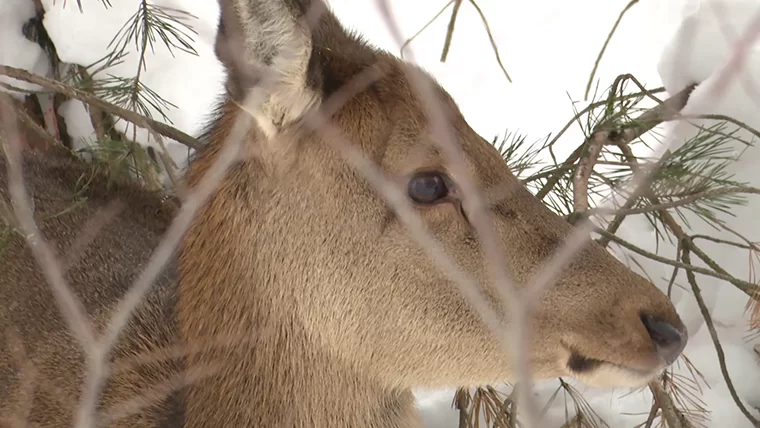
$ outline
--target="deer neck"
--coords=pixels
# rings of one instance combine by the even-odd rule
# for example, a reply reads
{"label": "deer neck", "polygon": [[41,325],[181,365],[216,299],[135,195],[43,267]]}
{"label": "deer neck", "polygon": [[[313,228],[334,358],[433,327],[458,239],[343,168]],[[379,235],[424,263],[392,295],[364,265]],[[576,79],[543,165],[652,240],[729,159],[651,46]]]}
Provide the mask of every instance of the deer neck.
{"label": "deer neck", "polygon": [[418,427],[411,392],[407,390],[391,390],[383,388],[340,364],[333,361],[318,347],[310,343],[294,325],[270,325],[250,329],[251,335],[261,336],[249,345],[239,345],[234,348],[196,358],[196,363],[218,364],[219,371],[190,389],[186,397],[186,427],[224,426],[234,427],[337,428],[345,427],[406,428]]}
{"label": "deer neck", "polygon": [[[210,374],[189,387],[186,397],[186,426],[273,427],[349,427],[410,428],[419,426],[411,391],[384,387],[370,376],[340,360],[302,327],[303,322],[292,308],[292,297],[282,292],[295,287],[282,285],[297,278],[286,274],[277,250],[272,250],[273,231],[263,230],[267,208],[265,203],[250,203],[267,199],[262,195],[241,194],[241,192],[266,192],[253,185],[235,186],[236,174],[246,173],[240,168],[233,168],[228,178],[200,211],[179,252],[178,317],[182,338],[190,350],[187,360],[188,369],[211,370]],[[284,266],[290,270],[299,266]]]}
{"label": "deer neck", "polygon": [[[189,342],[200,341],[207,337],[224,338],[219,348],[203,351],[188,357],[188,368],[209,366],[216,369],[211,375],[190,388],[186,397],[186,427],[202,427],[214,420],[213,426],[243,427],[332,428],[348,427],[405,428],[419,427],[411,391],[386,388],[338,360],[306,333],[297,320],[284,314],[275,314],[261,306],[246,309],[239,296],[224,296],[223,289],[236,286],[221,277],[208,279],[219,295],[203,303],[204,308],[181,301],[183,337]],[[215,320],[215,325],[186,322],[192,317]],[[199,314],[214,310],[215,318]],[[267,306],[282,303],[272,299],[266,302]],[[220,342],[211,340],[206,343]]]}

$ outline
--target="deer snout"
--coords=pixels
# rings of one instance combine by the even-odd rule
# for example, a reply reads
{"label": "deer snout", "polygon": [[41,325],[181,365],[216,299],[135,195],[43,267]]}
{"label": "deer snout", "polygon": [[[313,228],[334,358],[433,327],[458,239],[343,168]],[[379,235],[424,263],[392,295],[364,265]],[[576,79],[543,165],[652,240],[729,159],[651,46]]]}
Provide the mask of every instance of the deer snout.
{"label": "deer snout", "polygon": [[[665,294],[649,283],[633,277],[634,281],[627,282],[626,288],[617,288],[625,292],[616,301],[590,308],[590,313],[573,320],[580,322],[574,325],[566,324],[561,327],[564,333],[561,342],[566,351],[562,353],[559,361],[571,376],[591,386],[604,387],[640,387],[653,379],[666,367],[674,363],[684,350],[688,341],[688,333],[675,308]],[[571,319],[565,315],[564,320]]]}
{"label": "deer snout", "polygon": [[684,349],[688,340],[688,334],[684,325],[679,322],[677,326],[644,312],[639,316],[651,339],[660,358],[664,361],[666,365],[670,365],[677,359]]}

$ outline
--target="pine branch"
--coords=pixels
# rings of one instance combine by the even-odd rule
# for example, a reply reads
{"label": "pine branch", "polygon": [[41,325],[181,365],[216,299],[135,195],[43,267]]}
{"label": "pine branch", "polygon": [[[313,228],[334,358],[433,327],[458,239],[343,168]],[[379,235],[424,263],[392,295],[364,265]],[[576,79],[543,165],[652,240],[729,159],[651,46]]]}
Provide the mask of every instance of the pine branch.
{"label": "pine branch", "polygon": [[[192,45],[193,37],[187,33],[198,34],[185,20],[195,16],[179,9],[150,4],[145,0],[141,0],[136,11],[120,29],[109,43],[108,48],[113,50],[103,59],[104,64],[91,74],[95,79],[94,93],[118,106],[138,112],[147,117],[152,118],[151,107],[159,113],[165,122],[171,122],[164,109],[177,107],[141,82],[142,73],[147,69],[146,56],[148,49],[155,53],[155,42],[160,39],[174,57],[173,48],[198,56],[197,52]],[[139,56],[135,77],[124,78],[108,74],[109,78],[98,78],[98,75],[114,65],[122,62],[132,42],[138,50]]]}
{"label": "pine branch", "polygon": [[[729,187],[739,187],[745,184],[734,180],[730,170],[736,159],[731,148],[725,144],[738,140],[731,134],[722,133],[723,123],[704,129],[676,150],[665,154],[659,163],[651,189],[651,195],[658,200],[680,198],[697,193]],[[717,194],[697,200],[682,207],[693,212],[702,220],[717,228],[725,227],[725,222],[718,218],[712,211],[720,211],[727,215],[732,215],[731,206],[745,203],[743,195],[730,193],[724,194]],[[679,208],[674,211],[688,227],[688,221],[682,214]],[[649,221],[657,228],[653,218]]]}
{"label": "pine branch", "polygon": [[[712,260],[692,242],[691,251],[705,262],[709,268],[701,268],[680,260],[681,248],[675,261],[640,249],[614,235],[616,229],[627,215],[648,214],[678,236],[684,232],[667,209],[688,209],[709,220],[718,221],[709,210],[716,209],[726,212],[730,206],[739,203],[741,195],[760,193],[759,189],[732,181],[727,166],[730,159],[724,146],[725,142],[737,140],[734,132],[722,132],[721,125],[707,127],[695,138],[650,164],[644,164],[634,156],[630,144],[661,122],[673,120],[708,119],[730,121],[756,135],[760,135],[748,126],[729,117],[680,115],[679,111],[686,103],[693,87],[688,88],[663,102],[653,98],[633,76],[624,75],[615,80],[607,100],[589,106],[571,120],[560,135],[582,116],[594,117],[596,108],[604,108],[597,125],[591,126],[586,139],[563,164],[553,165],[542,166],[535,155],[550,149],[559,136],[549,141],[541,141],[527,147],[524,136],[504,137],[500,145],[494,144],[518,177],[528,169],[539,167],[539,171],[521,181],[528,186],[546,180],[538,195],[543,197],[554,191],[561,197],[573,194],[575,211],[580,207],[584,216],[599,214],[615,214],[610,230],[598,229],[602,242],[614,242],[634,252],[674,268],[672,283],[678,270],[683,269],[692,275],[698,273],[727,281],[752,297],[750,303],[760,296],[760,285],[734,277]],[[694,379],[666,372],[662,379],[660,404],[655,403],[645,424],[651,426],[659,415],[672,426],[691,427],[700,425],[707,411],[699,398],[699,374],[690,364],[686,356],[682,356]],[[637,194],[630,195],[621,209],[588,208],[586,195],[598,194],[602,186],[615,189],[628,180],[629,173],[640,174],[645,169],[655,174],[651,186],[642,186]],[[622,83],[629,80],[636,84],[641,91],[636,96],[647,96],[659,102],[658,106],[647,110],[636,118],[629,118],[628,112],[636,103],[637,97],[626,97],[634,102],[619,103],[615,100],[623,98]],[[566,426],[583,426],[584,412],[582,407],[575,407],[579,414],[566,421]],[[594,166],[618,168],[612,175],[605,175],[593,170]],[[622,157],[623,161],[607,161],[606,154]],[[618,154],[608,148],[617,148]]]}
{"label": "pine branch", "polygon": [[465,389],[458,389],[455,394],[455,406],[459,412],[459,428],[471,428],[469,408],[470,404],[470,397],[469,392]]}
{"label": "pine branch", "polygon": [[6,76],[32,83],[69,97],[97,107],[111,114],[119,117],[145,129],[151,129],[165,137],[173,139],[186,146],[196,150],[201,148],[201,144],[193,137],[171,126],[143,116],[138,113],[116,106],[96,96],[62,83],[18,68],[0,65],[0,75]]}
{"label": "pine branch", "polygon": [[[757,285],[735,278],[722,268],[702,251],[692,242],[690,242],[690,249],[696,254],[717,274],[721,276],[754,299],[760,289]],[[669,213],[662,208],[656,211],[660,219],[679,240],[682,244],[682,239],[686,236],[681,227]],[[658,197],[653,193],[651,189],[645,186],[641,186],[638,193],[650,201],[653,206],[662,205]],[[614,231],[611,224],[599,240],[605,244],[610,241],[614,235]],[[661,164],[670,159],[670,156],[663,156],[654,166],[654,168],[659,168]],[[757,193],[754,188],[743,186],[749,193]],[[640,169],[641,167],[636,160],[632,160],[635,169]],[[621,219],[617,225],[620,224],[625,216],[619,213],[616,217]],[[635,200],[635,197],[631,197],[626,201],[626,205]],[[619,238],[616,242],[621,245]],[[688,272],[697,272],[693,269]],[[651,252],[647,257],[651,258]],[[689,263],[683,263],[685,267]],[[721,189],[716,189],[716,193]],[[691,152],[688,149],[684,151]]]}
{"label": "pine branch", "polygon": [[486,426],[494,428],[517,428],[523,426],[517,420],[516,390],[512,386],[512,391],[508,396],[491,386],[477,388],[471,393],[468,388],[458,388],[453,399],[452,406],[459,410],[459,428],[479,428],[481,414]]}
{"label": "pine branch", "polygon": [[[107,8],[112,7],[110,0],[100,0],[103,5]],[[77,5],[81,14],[84,12],[82,4],[82,0],[76,0]],[[63,7],[65,8],[68,0],[63,0]]]}
{"label": "pine branch", "polygon": [[[599,126],[595,126],[583,144],[579,146],[565,163],[557,167],[556,178],[553,185],[557,185],[570,169],[574,169],[572,190],[568,187],[562,188],[563,192],[573,193],[576,212],[581,208],[585,216],[605,211],[588,209],[587,194],[593,190],[588,180],[595,174],[593,165],[620,166],[635,173],[641,173],[642,167],[634,156],[629,146],[631,142],[664,121],[679,118],[678,112],[685,104],[692,89],[688,88],[654,108],[646,111],[635,119],[626,119],[628,105],[615,106],[615,100],[619,95],[620,86],[624,80],[632,80],[646,94],[644,88],[631,76],[620,76],[614,84],[607,102],[595,104],[606,109]],[[706,183],[729,183],[727,179],[720,181],[716,175],[720,170],[712,167],[711,180],[698,186],[684,187],[687,191],[673,194],[680,200],[661,203],[657,196],[667,196],[661,185],[655,195],[651,188],[643,187],[639,194],[627,200],[628,209],[611,211],[617,215],[617,224],[627,215],[638,212],[653,212],[659,214],[667,208],[674,208],[702,202],[718,196],[740,193],[759,193],[756,189],[746,186],[736,186],[713,188],[705,187]],[[663,390],[664,397],[659,400],[664,409],[663,416],[671,422],[676,421],[682,427],[694,426],[690,419],[699,420],[706,410],[699,404],[698,399],[689,397],[688,379],[669,376],[665,376],[665,383],[672,391]],[[697,268],[689,264],[663,258],[639,249],[639,253],[667,264],[727,280],[746,292],[754,292],[759,288],[755,285],[738,279],[721,270]],[[717,149],[719,142],[712,141],[700,150],[686,150],[669,154],[654,164],[654,171],[659,172],[663,163],[669,166],[684,164],[683,154],[691,153],[691,161],[717,158],[720,153]],[[510,165],[514,164],[512,160],[525,140],[522,136],[505,147],[506,137],[498,148]],[[606,147],[617,147],[626,162],[608,162],[599,158]],[[584,426],[584,411],[575,399],[577,415],[566,422],[566,426]],[[602,234],[602,238],[617,242],[623,246],[622,240],[614,235],[615,225],[612,230]],[[649,201],[654,208],[641,209],[635,206],[642,198]],[[669,175],[673,183],[679,183],[690,175],[685,173],[678,176]],[[614,188],[618,184],[601,175],[600,180],[609,187]],[[701,169],[693,167],[685,169],[692,175],[699,175]],[[539,177],[551,177],[551,169],[538,172]],[[542,145],[542,150],[554,143],[550,142]],[[681,387],[677,382],[686,382],[687,388]],[[543,189],[544,195],[548,193],[546,184]],[[659,407],[652,409],[655,416]],[[524,168],[516,168],[521,172]],[[525,152],[524,157],[530,158]]]}
{"label": "pine branch", "polygon": [[[574,409],[574,416],[564,423],[560,428],[595,428],[610,427],[595,411],[579,391],[559,377],[560,385],[566,395],[570,396]],[[565,409],[567,416],[567,405]]]}
{"label": "pine branch", "polygon": [[[636,119],[634,124],[621,131],[617,131],[615,123],[600,124],[598,132],[603,132],[610,145],[611,144],[622,146],[628,144],[661,123],[668,120],[672,120],[685,105],[694,86],[691,86],[686,88],[657,106],[645,112]],[[622,209],[630,209],[636,201],[643,193],[647,191],[648,186],[638,186],[637,190],[623,205]],[[607,231],[614,234],[617,230],[626,216],[619,213],[609,224]],[[606,246],[608,241],[603,237],[598,241],[602,246]],[[658,163],[655,163],[654,168],[658,168]],[[606,130],[612,127],[612,131]],[[584,145],[589,144],[586,141]],[[659,163],[664,162],[661,159]]]}
{"label": "pine branch", "polygon": [[668,428],[693,428],[693,426],[686,420],[678,409],[674,405],[670,397],[660,384],[656,382],[651,382],[649,386],[653,394],[655,401],[662,412],[662,415],[667,422]]}
{"label": "pine branch", "polygon": [[[672,120],[685,104],[694,86],[689,86],[657,106],[645,112],[635,120],[635,125],[628,127],[621,132],[618,125],[614,119],[600,124],[584,143],[575,150],[561,166],[573,165],[584,152],[585,148],[594,140],[599,139],[606,140],[604,144],[627,144],[649,131],[664,121]],[[554,187],[561,180],[562,174],[558,173],[551,177],[536,195],[539,199],[543,199]],[[597,133],[602,134],[597,137]]]}
{"label": "pine branch", "polygon": [[[755,425],[760,425],[756,419],[751,415],[741,402],[734,388],[726,367],[725,360],[721,344],[709,313],[701,296],[701,291],[697,285],[694,273],[696,269],[690,262],[690,252],[694,252],[717,273],[730,278],[726,279],[754,299],[758,294],[758,286],[741,281],[743,286],[738,285],[739,280],[730,275],[695,245],[688,235],[684,233],[682,229],[667,211],[658,210],[661,220],[678,239],[684,266],[686,271],[687,279],[691,286],[701,312],[710,332],[718,357],[722,373],[733,399],[744,415]],[[683,426],[684,420],[680,419],[678,421],[672,420],[667,421],[672,426]],[[658,199],[650,193],[648,197],[655,206],[659,203]],[[660,397],[660,406],[662,409],[662,397]],[[744,285],[751,285],[751,287],[743,288]]]}
{"label": "pine branch", "polygon": [[[658,426],[662,424],[662,419],[669,421],[675,418],[680,425],[706,428],[705,424],[710,421],[707,415],[709,411],[699,396],[703,391],[699,384],[699,378],[706,385],[703,375],[693,365],[686,355],[682,354],[675,364],[679,365],[682,360],[692,377],[676,374],[673,365],[665,370],[660,377],[659,381],[652,381],[649,386],[655,399],[653,403],[653,409],[660,410],[660,402],[666,407],[662,412],[662,417]],[[657,397],[660,392],[664,393],[665,397]],[[648,420],[649,426],[654,422]],[[652,389],[656,387],[659,391]]]}
{"label": "pine branch", "polygon": [[[166,111],[178,107],[142,82],[143,73],[147,70],[147,58],[148,48],[154,53],[159,40],[173,57],[176,50],[198,56],[197,52],[192,45],[193,36],[198,34],[188,23],[189,18],[198,19],[190,13],[174,8],[152,4],[145,0],[140,0],[137,9],[116,33],[107,47],[112,50],[102,58],[71,75],[73,86],[84,90],[117,107],[137,113],[151,120],[156,112],[163,123],[173,124]],[[133,165],[127,167],[138,177],[142,176],[160,186],[158,174],[162,166],[172,183],[176,181],[176,166],[169,155],[160,134],[147,127],[150,136],[154,138],[161,149],[157,155],[152,147],[147,147],[147,153],[137,142],[137,123],[129,120],[127,126],[129,136],[120,134],[116,139],[112,134],[109,139],[103,131],[99,117],[105,117],[109,123],[109,134],[114,133],[114,126],[125,117],[115,114],[115,121],[111,121],[110,115],[102,116],[96,107],[94,112],[90,110],[93,125],[98,135],[98,146],[111,145],[104,153],[110,154],[116,147],[119,162],[126,161]],[[108,72],[112,67],[123,64],[133,43],[138,54],[135,76],[127,77],[118,76]]]}

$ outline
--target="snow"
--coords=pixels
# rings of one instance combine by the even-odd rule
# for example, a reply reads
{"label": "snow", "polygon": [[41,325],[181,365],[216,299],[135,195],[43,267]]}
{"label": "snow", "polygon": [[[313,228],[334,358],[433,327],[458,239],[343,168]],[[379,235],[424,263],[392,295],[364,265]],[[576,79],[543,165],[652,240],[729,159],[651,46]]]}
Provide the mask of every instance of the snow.
{"label": "snow", "polygon": [[[486,138],[517,127],[537,137],[557,131],[572,114],[568,94],[575,100],[581,98],[589,71],[608,29],[628,0],[554,2],[511,2],[479,1],[487,17],[507,17],[508,25],[490,23],[506,67],[515,81],[509,84],[497,66],[478,15],[464,3],[447,64],[439,64],[440,44],[448,19],[448,12],[412,44],[416,57],[453,94],[472,126]],[[760,130],[760,86],[753,90],[754,76],[760,75],[760,41],[751,42],[745,62],[738,68],[731,60],[736,43],[760,16],[755,0],[675,0],[667,2],[640,2],[623,21],[596,76],[606,85],[619,73],[631,72],[651,88],[661,83],[671,95],[692,83],[698,84],[683,112],[690,115],[725,114]],[[217,1],[154,0],[153,4],[181,8],[193,14],[195,56],[175,49],[173,56],[159,41],[146,56],[147,68],[140,80],[179,108],[166,111],[173,126],[197,137],[214,100],[222,91],[224,70],[212,51],[219,13]],[[107,9],[97,0],[83,1],[84,13],[80,13],[73,1],[42,0],[46,12],[44,24],[63,61],[86,66],[106,56],[110,40],[137,9],[138,0],[120,0]],[[751,349],[760,339],[746,340],[746,296],[730,285],[710,277],[696,275],[722,341],[730,374],[737,392],[747,406],[760,407],[760,363]],[[729,395],[710,336],[682,271],[673,290],[673,299],[691,334],[685,354],[704,376],[700,398],[711,411],[709,427],[750,427]],[[40,48],[23,37],[20,26],[35,13],[31,0],[1,0],[0,5],[0,62],[48,76],[51,67]],[[571,382],[610,426],[632,427],[645,419],[651,403],[650,391],[602,390]],[[400,50],[373,7],[348,0],[331,1],[340,19],[362,32],[375,44],[397,54]],[[451,406],[454,390],[415,391],[426,428],[457,428],[458,414]],[[655,247],[654,232],[643,216],[631,216],[622,225],[620,235],[640,247],[671,259],[676,253],[675,243],[661,241]],[[78,150],[94,142],[95,134],[83,103],[69,100],[58,109]],[[417,31],[446,1],[419,2],[391,1],[406,37]],[[750,280],[748,263],[760,264],[750,261],[746,250],[699,241],[699,246],[732,274]],[[734,142],[733,151],[739,160],[731,166],[735,179],[760,188],[760,176],[754,171],[760,162],[760,149]],[[750,197],[748,204],[720,217],[729,227],[760,242],[760,227],[751,212],[760,210],[760,198]],[[665,291],[672,269],[612,245],[617,256]],[[668,138],[652,155],[676,149],[697,131],[683,121],[666,125]],[[116,76],[133,77],[137,71],[139,52],[133,44],[124,62],[108,70]],[[718,231],[684,211],[690,222],[689,234],[703,233],[734,240],[730,232]],[[560,426],[565,418],[561,395],[549,409],[549,426]],[[182,167],[189,150],[171,139],[165,143],[173,159]],[[546,403],[558,385],[555,380],[537,384],[536,397]],[[570,151],[581,138],[580,129],[570,129],[558,151]],[[144,131],[138,130],[137,141],[161,149]],[[36,86],[1,78],[1,82],[36,91]],[[751,141],[753,134],[739,129],[736,136]],[[120,121],[119,130],[131,133],[131,127]],[[715,121],[695,119],[694,124],[709,125]],[[675,372],[688,375],[682,363]],[[724,81],[724,72],[734,73],[733,77]],[[472,36],[461,32],[470,27]]]}
{"label": "snow", "polygon": [[[28,70],[32,72],[46,76],[51,70],[51,65],[41,47],[35,43],[26,39],[22,32],[22,25],[35,15],[34,4],[28,0],[3,0],[0,4],[0,54],[0,64]],[[38,86],[4,76],[0,76],[0,83],[8,84],[27,91],[38,91],[42,88]],[[4,87],[0,87],[0,90],[10,93],[14,98],[23,99],[25,95],[15,91],[10,91]]]}
{"label": "snow", "polygon": [[61,104],[58,111],[65,122],[67,126],[67,131],[72,139],[72,149],[76,151],[81,151],[82,155],[90,161],[90,153],[83,150],[96,142],[97,136],[90,120],[89,114],[84,104],[77,100],[67,100]]}

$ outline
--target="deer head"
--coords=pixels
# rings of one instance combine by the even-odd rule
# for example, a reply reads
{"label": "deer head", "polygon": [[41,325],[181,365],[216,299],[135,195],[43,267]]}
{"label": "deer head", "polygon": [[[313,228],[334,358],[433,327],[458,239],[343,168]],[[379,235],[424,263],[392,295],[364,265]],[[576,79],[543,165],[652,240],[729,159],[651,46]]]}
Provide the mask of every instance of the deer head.
{"label": "deer head", "polygon": [[[505,254],[502,261],[519,289],[539,272],[573,230],[571,224],[554,214],[520,184],[495,148],[470,128],[450,96],[428,75],[345,30],[321,0],[222,0],[216,53],[228,69],[228,98],[222,103],[204,137],[205,146],[192,160],[185,178],[192,189],[217,160],[238,114],[250,115],[256,124],[246,134],[239,157],[198,213],[178,250],[174,291],[143,305],[120,347],[124,353],[173,338],[194,348],[184,364],[189,367],[217,361],[218,372],[187,387],[180,399],[185,426],[414,426],[415,420],[410,389],[484,385],[515,379],[514,361],[474,307],[410,234],[397,212],[361,172],[334,148],[338,137],[379,168],[385,178],[402,190],[437,242],[464,272],[480,285],[500,316],[508,320],[509,308],[499,304],[497,284],[490,278],[463,185],[467,174],[481,189],[500,189],[500,197],[486,200],[491,223]],[[641,386],[679,357],[688,336],[672,304],[659,289],[631,271],[594,242],[586,244],[543,295],[530,323],[533,332],[529,358],[535,379],[570,376],[596,386]],[[427,98],[417,88],[420,81],[429,87],[466,168],[454,169],[442,151]],[[208,348],[198,345],[219,336],[237,338],[224,347]],[[244,108],[247,93],[262,90],[258,105]],[[314,117],[324,117],[333,134],[312,126]],[[17,273],[15,287],[41,287]],[[177,331],[161,326],[160,339],[151,328],[160,318]],[[90,264],[91,278],[111,267]],[[145,238],[125,233],[116,236],[137,241]],[[353,82],[364,74],[374,76],[360,85]],[[102,307],[114,305],[103,292]],[[135,374],[121,385],[145,378]],[[91,251],[114,252],[113,248],[97,248]]]}

